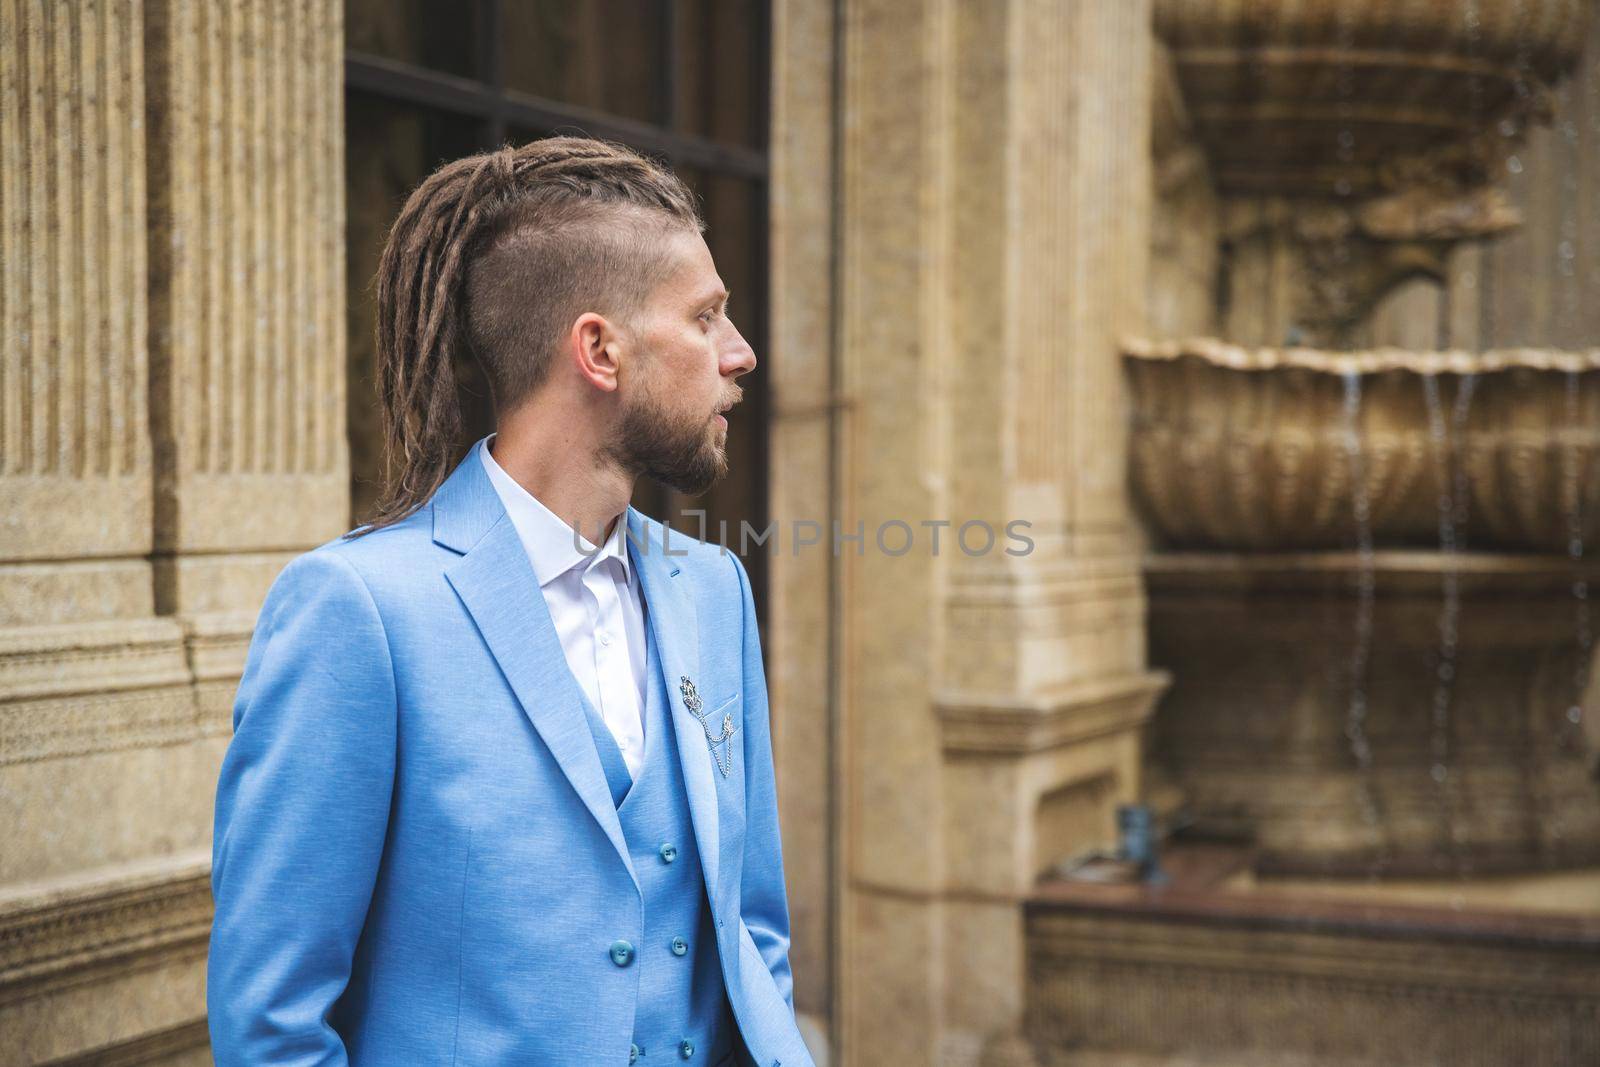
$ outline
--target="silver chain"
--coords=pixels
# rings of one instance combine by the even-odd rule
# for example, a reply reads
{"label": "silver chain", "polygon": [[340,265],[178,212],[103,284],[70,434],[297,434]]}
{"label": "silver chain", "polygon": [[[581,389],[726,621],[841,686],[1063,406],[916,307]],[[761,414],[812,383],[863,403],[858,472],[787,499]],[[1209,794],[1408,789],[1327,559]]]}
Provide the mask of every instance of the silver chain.
{"label": "silver chain", "polygon": [[[714,760],[723,777],[727,778],[731,772],[732,759],[731,748],[727,743],[733,733],[732,713],[724,715],[720,733],[714,736],[706,720],[702,701],[692,681],[686,676],[680,676],[680,693],[686,708],[694,715],[701,725]],[[726,763],[718,748],[719,744],[728,747]]]}

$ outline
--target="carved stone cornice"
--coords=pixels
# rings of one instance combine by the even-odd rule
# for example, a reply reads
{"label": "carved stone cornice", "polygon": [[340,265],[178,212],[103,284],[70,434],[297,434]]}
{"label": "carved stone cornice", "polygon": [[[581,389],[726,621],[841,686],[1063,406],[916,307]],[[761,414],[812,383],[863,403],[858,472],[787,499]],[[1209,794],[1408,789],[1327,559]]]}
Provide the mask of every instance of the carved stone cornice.
{"label": "carved stone cornice", "polygon": [[183,684],[189,680],[183,653],[181,628],[171,619],[145,618],[38,627],[11,627],[0,629],[0,702],[111,689]]}
{"label": "carved stone cornice", "polygon": [[110,874],[104,872],[24,886],[7,887],[0,895],[0,1005],[181,956],[205,954],[212,914],[209,850],[196,850],[124,867]]}
{"label": "carved stone cornice", "polygon": [[224,680],[237,682],[243,671],[249,643],[257,618],[255,613],[226,612],[191,615],[183,618],[186,643],[194,676],[197,682]]}

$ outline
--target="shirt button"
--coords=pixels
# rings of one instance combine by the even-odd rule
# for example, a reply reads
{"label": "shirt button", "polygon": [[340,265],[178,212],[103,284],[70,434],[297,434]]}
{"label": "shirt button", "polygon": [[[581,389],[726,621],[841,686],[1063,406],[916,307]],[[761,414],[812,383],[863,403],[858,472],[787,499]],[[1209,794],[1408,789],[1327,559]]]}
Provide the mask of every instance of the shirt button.
{"label": "shirt button", "polygon": [[669,842],[661,845],[659,852],[661,859],[666,863],[673,863],[677,856],[677,850],[676,846]]}
{"label": "shirt button", "polygon": [[602,631],[599,636],[600,643],[604,646],[609,646],[611,643],[611,638],[609,634]]}
{"label": "shirt button", "polygon": [[673,938],[670,944],[671,952],[676,956],[685,956],[688,947],[685,939],[680,936]]}
{"label": "shirt button", "polygon": [[610,956],[615,965],[619,967],[626,967],[632,960],[634,953],[634,947],[626,940],[618,940],[613,943],[610,949]]}
{"label": "shirt button", "polygon": [[695,1049],[692,1041],[686,1039],[680,1042],[679,1051],[680,1057],[685,1060],[691,1059],[694,1054]]}

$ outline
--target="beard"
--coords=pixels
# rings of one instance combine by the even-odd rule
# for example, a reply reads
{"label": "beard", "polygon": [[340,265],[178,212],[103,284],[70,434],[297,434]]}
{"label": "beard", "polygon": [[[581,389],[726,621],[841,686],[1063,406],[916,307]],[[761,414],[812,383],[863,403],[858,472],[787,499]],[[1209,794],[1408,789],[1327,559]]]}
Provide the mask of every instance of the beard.
{"label": "beard", "polygon": [[608,456],[624,470],[633,475],[644,474],[665,486],[692,497],[704,493],[728,472],[726,449],[718,440],[714,423],[706,416],[673,413],[651,393],[647,393],[628,407],[622,418],[616,442],[607,448]]}

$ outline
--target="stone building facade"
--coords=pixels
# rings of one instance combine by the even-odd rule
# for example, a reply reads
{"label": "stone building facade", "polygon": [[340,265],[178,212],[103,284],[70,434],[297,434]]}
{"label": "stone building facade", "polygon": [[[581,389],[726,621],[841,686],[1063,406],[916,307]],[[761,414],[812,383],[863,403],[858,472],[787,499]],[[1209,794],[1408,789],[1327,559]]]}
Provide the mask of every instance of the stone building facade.
{"label": "stone building facade", "polygon": [[[1169,679],[1146,664],[1144,541],[1127,493],[1123,337],[1215,332],[1219,207],[1192,144],[1147,0],[774,0],[771,6],[765,508],[785,540],[767,556],[765,640],[793,921],[796,999],[821,1063],[1002,1064],[1019,1055],[1027,961],[1022,905],[1041,874],[1066,857],[1112,841],[1115,806],[1144,798],[1143,729]],[[203,1005],[212,801],[235,689],[260,597],[287,560],[351,526],[351,455],[371,455],[371,430],[348,419],[347,307],[360,297],[345,268],[346,150],[343,6],[336,0],[0,0],[0,860],[0,1062],[208,1063]],[[1406,289],[1369,323],[1374,343],[1417,322],[1451,323],[1434,290]],[[959,526],[1028,521],[1029,553],[963,552]],[[899,521],[914,533],[910,552],[885,553],[880,533]],[[818,523],[822,547],[791,549],[794,523]]]}
{"label": "stone building facade", "polygon": [[[857,0],[773,5],[769,516],[875,530],[885,521],[1029,519],[1037,549],[1025,558],[915,548],[903,557],[776,553],[770,560],[767,646],[790,871],[799,1006],[842,1062],[975,1062],[988,1036],[1015,1026],[1021,1012],[1022,930],[1017,903],[1040,869],[1078,843],[1106,836],[1113,804],[1138,796],[1139,730],[1162,680],[1143,666],[1142,593],[1122,474],[1117,337],[1141,322],[1150,205],[1148,127],[1151,48],[1148,5]],[[290,557],[348,528],[341,6],[331,0],[14,2],[0,6],[5,361],[0,391],[0,767],[0,1045],[14,1061],[202,1062],[211,791],[254,613],[271,578]]]}

